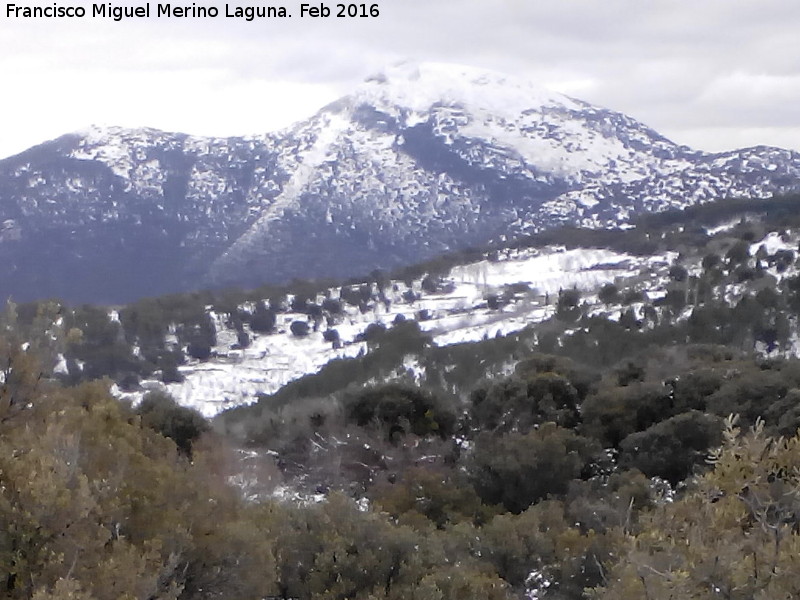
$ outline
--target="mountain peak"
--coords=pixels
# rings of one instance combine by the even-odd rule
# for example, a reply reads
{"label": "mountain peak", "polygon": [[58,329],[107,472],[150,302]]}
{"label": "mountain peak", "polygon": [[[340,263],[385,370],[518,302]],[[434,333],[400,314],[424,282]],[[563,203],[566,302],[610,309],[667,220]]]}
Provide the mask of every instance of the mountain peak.
{"label": "mountain peak", "polygon": [[368,78],[351,96],[360,104],[367,103],[379,108],[400,107],[419,113],[427,112],[434,106],[458,106],[475,111],[488,111],[501,115],[517,115],[524,111],[549,106],[555,106],[577,109],[583,105],[561,94],[549,90],[531,81],[516,76],[479,68],[447,63],[425,62],[403,62],[394,65]]}

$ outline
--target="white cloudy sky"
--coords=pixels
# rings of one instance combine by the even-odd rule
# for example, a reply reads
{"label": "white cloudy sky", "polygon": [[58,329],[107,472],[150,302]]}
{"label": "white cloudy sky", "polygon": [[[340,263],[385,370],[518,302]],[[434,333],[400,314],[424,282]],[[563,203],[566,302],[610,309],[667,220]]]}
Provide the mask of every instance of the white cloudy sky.
{"label": "white cloudy sky", "polygon": [[[678,142],[711,151],[758,144],[772,144],[800,150],[800,3],[795,0],[377,0],[382,14],[376,19],[299,19],[299,0],[284,0],[292,19],[245,22],[221,17],[217,19],[84,20],[7,18],[7,0],[2,0],[0,18],[0,157],[10,155],[34,144],[92,124],[154,127],[205,135],[261,134],[309,115],[385,65],[404,59],[456,62],[520,74],[567,94],[630,114]],[[82,0],[60,0],[58,5],[83,4]]]}

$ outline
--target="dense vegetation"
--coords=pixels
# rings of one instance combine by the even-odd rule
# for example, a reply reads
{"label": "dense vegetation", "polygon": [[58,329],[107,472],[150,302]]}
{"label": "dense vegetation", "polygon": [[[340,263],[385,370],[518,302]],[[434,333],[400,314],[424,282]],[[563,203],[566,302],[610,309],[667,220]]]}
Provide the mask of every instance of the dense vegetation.
{"label": "dense vegetation", "polygon": [[[2,347],[5,383],[0,393],[1,499],[0,581],[8,598],[481,598],[511,598],[532,590],[548,598],[712,598],[720,588],[733,598],[790,597],[797,593],[798,507],[798,409],[800,362],[765,361],[718,346],[687,346],[647,352],[637,366],[626,361],[605,372],[563,357],[534,353],[518,364],[513,375],[485,382],[474,389],[462,411],[446,398],[406,384],[368,386],[327,402],[307,400],[275,413],[270,443],[278,455],[251,449],[260,477],[241,486],[255,493],[247,501],[228,480],[255,472],[237,463],[239,454],[190,412],[153,397],[134,410],[111,397],[102,382],[67,387],[43,378],[33,353],[12,342]],[[269,481],[302,490],[304,480],[326,495],[324,502],[278,502],[267,494]],[[737,433],[730,412],[737,412],[746,433]]]}
{"label": "dense vegetation", "polygon": [[[319,300],[314,284],[297,283],[294,289],[206,294],[148,300],[118,310],[118,320],[96,307],[67,308],[56,302],[8,307],[2,318],[0,345],[0,588],[6,598],[65,599],[413,599],[418,600],[536,598],[570,599],[789,598],[800,596],[800,361],[784,356],[794,343],[800,311],[800,278],[790,274],[779,283],[769,272],[794,270],[796,257],[786,250],[749,256],[749,243],[800,213],[789,210],[742,222],[713,237],[667,215],[621,237],[680,250],[665,296],[651,302],[635,286],[608,285],[598,295],[617,314],[592,313],[574,289],[558,295],[554,319],[511,336],[439,348],[411,321],[364,332],[370,351],[357,359],[337,361],[246,408],[227,412],[211,424],[162,393],[150,393],[134,408],[115,399],[107,392],[112,380],[135,388],[139,377],[156,373],[168,381],[186,355],[203,358],[213,345],[216,332],[207,307],[239,327],[243,346],[249,331],[269,334],[287,303],[308,315],[309,330],[337,312],[339,303],[375,303],[387,276],[373,273],[370,286],[353,283],[339,299]],[[742,215],[708,208],[710,222]],[[419,367],[414,375],[403,371],[408,357]],[[67,368],[52,370],[61,355]]]}

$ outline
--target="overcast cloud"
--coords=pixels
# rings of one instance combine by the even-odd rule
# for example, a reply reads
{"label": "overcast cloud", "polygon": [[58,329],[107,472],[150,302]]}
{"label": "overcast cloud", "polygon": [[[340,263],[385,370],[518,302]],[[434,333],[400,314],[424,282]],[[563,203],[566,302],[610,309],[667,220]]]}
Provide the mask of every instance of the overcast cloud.
{"label": "overcast cloud", "polygon": [[[629,114],[676,141],[710,152],[765,143],[800,150],[800,43],[800,2],[787,0],[377,0],[382,14],[376,19],[299,19],[299,0],[284,3],[294,18],[246,22],[233,19],[132,19],[119,22],[100,19],[8,19],[5,0],[1,1],[0,23],[0,157],[91,124],[153,127],[202,135],[242,135],[268,132],[301,119],[348,91],[382,66],[404,59],[462,63],[524,75],[552,89]],[[198,5],[225,7],[224,3],[195,0]]]}

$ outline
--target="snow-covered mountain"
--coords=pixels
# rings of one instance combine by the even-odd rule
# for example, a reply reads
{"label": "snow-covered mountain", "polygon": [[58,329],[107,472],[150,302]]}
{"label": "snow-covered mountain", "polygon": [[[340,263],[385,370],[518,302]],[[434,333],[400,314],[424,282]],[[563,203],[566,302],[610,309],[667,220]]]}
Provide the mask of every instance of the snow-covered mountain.
{"label": "snow-covered mountain", "polygon": [[711,155],[676,145],[630,117],[548,91],[514,77],[449,64],[401,65],[369,79],[352,93],[285,131],[248,138],[201,138],[152,130],[96,129],[65,136],[0,162],[0,292],[20,298],[59,296],[70,300],[123,301],[146,295],[224,285],[252,285],[301,277],[345,277],[416,262],[448,250],[479,245],[567,223],[601,227],[615,226],[641,211],[663,210],[727,196],[763,197],[800,189],[800,153],[763,147]]}

